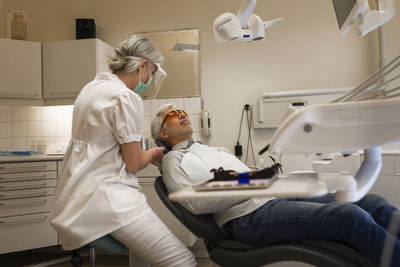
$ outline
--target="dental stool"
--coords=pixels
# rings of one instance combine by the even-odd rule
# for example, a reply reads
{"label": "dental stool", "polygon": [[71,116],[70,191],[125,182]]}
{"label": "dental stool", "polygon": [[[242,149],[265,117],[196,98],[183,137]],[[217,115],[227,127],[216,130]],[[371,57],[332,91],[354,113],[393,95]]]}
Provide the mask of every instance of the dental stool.
{"label": "dental stool", "polygon": [[[110,235],[106,235],[88,244],[83,247],[89,247],[90,267],[96,267],[96,256],[95,249],[99,249],[105,252],[113,254],[119,254],[124,252],[128,249],[124,245]],[[149,264],[147,263],[130,251],[129,252],[129,267],[149,267]],[[83,258],[78,254],[77,250],[74,250],[70,262],[73,267],[81,267],[83,263]]]}
{"label": "dental stool", "polygon": [[[112,254],[118,254],[124,252],[127,248],[121,243],[110,235],[106,235],[86,245],[85,247],[89,247],[89,251],[90,265],[91,267],[95,267],[96,263],[96,255],[95,250],[96,248]],[[83,257],[78,254],[77,250],[74,250],[70,261],[73,266],[76,267],[81,267],[83,263]]]}
{"label": "dental stool", "polygon": [[348,246],[337,242],[326,240],[309,240],[281,243],[264,246],[253,246],[241,243],[224,234],[216,224],[211,214],[196,215],[192,214],[177,202],[173,202],[169,200],[167,190],[161,176],[156,178],[154,185],[156,191],[161,200],[174,215],[194,234],[198,237],[203,239],[211,260],[220,266],[233,267],[253,267],[283,261],[294,261],[306,263],[317,266],[332,267],[359,267],[378,266],[367,258]]}

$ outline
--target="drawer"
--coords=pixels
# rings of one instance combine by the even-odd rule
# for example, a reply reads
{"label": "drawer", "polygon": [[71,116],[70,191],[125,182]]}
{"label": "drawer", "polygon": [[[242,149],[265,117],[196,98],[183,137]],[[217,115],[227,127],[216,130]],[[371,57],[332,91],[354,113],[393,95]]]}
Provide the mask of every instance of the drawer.
{"label": "drawer", "polygon": [[57,245],[58,239],[56,232],[54,231],[49,222],[50,213],[40,213],[21,216],[13,216],[0,218],[0,234],[2,242],[0,242],[0,254],[10,252],[32,249],[49,246]]}
{"label": "drawer", "polygon": [[57,182],[57,179],[51,179],[51,180],[21,181],[16,182],[12,182],[0,183],[0,192],[14,190],[19,190],[34,189],[51,187],[55,187]]}
{"label": "drawer", "polygon": [[8,199],[23,198],[33,197],[48,196],[54,195],[55,189],[55,187],[52,187],[48,188],[31,189],[25,190],[19,190],[1,191],[0,194],[0,200]]}
{"label": "drawer", "polygon": [[30,214],[45,212],[50,212],[52,207],[53,201],[54,196],[48,196],[44,197],[24,198],[18,199],[0,200],[0,221],[1,217]]}
{"label": "drawer", "polygon": [[40,162],[34,162],[12,163],[4,163],[0,164],[0,174],[6,173],[33,172],[44,171],[57,170],[56,165],[56,161],[46,161]]}
{"label": "drawer", "polygon": [[44,172],[14,173],[8,173],[0,174],[0,186],[2,182],[26,181],[34,180],[49,179],[56,179],[57,177],[57,171],[44,171]]}

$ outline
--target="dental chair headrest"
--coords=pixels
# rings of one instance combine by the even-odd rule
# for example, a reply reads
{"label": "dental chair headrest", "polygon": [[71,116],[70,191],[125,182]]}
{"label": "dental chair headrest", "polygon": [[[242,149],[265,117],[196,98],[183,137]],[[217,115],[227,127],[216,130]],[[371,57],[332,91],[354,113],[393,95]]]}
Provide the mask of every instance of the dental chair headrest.
{"label": "dental chair headrest", "polygon": [[166,149],[162,152],[165,154],[169,152],[169,150],[170,152],[172,148],[163,140],[159,138],[155,139],[155,144],[159,147],[163,147]]}

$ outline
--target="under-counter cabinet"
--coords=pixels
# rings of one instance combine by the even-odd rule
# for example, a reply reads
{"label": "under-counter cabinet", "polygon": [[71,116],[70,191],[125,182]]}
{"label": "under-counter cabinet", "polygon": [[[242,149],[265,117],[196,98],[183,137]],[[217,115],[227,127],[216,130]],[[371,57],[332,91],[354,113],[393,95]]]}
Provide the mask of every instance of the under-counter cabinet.
{"label": "under-counter cabinet", "polygon": [[16,40],[0,38],[0,98],[21,99],[42,99],[42,70],[41,47],[41,43],[35,42]]}
{"label": "under-counter cabinet", "polygon": [[31,249],[55,245],[58,245],[58,236],[49,223],[49,217],[52,205],[57,179],[57,161],[37,161],[33,162],[0,163],[0,235],[1,239],[0,246],[0,254],[4,253]]}
{"label": "under-counter cabinet", "polygon": [[46,104],[46,100],[63,99],[72,99],[76,98],[83,87],[94,78],[97,72],[108,71],[107,60],[109,55],[111,55],[113,48],[104,42],[98,39],[84,39],[80,40],[76,40],[53,42],[43,43],[42,59],[43,69],[43,97]]}

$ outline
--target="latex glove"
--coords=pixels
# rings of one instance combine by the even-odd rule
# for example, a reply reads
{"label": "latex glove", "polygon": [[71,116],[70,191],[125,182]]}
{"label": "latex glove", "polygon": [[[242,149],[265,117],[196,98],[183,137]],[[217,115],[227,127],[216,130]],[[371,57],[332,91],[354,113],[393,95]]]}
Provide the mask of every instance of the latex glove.
{"label": "latex glove", "polygon": [[156,166],[159,166],[161,162],[162,158],[164,155],[163,151],[164,151],[165,148],[163,147],[156,147],[148,150],[153,152],[153,157],[151,163]]}

